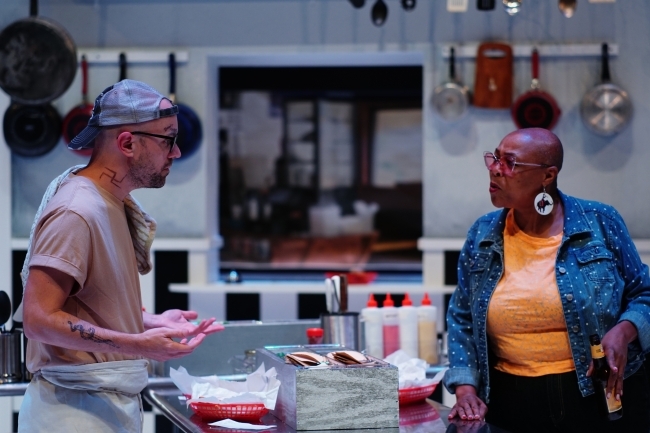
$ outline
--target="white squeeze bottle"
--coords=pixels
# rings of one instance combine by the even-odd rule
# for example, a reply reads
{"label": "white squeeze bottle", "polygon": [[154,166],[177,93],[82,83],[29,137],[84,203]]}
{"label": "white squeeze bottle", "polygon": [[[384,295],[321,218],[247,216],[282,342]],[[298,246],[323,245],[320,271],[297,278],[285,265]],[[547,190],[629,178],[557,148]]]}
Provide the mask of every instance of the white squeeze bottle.
{"label": "white squeeze bottle", "polygon": [[418,346],[418,311],[416,307],[413,307],[409,294],[405,292],[405,296],[402,302],[402,306],[398,308],[399,326],[399,334],[400,348],[408,355],[412,358],[417,358],[419,349]]}
{"label": "white squeeze bottle", "polygon": [[390,294],[387,294],[383,304],[382,313],[383,335],[383,350],[384,358],[400,349],[399,334],[399,318],[398,313]]}
{"label": "white squeeze bottle", "polygon": [[370,294],[366,307],[361,310],[360,315],[363,326],[365,339],[365,354],[381,359],[384,357],[383,352],[383,317],[381,309],[377,308],[377,304],[373,294]]}
{"label": "white squeeze bottle", "polygon": [[424,359],[428,364],[433,365],[438,364],[438,350],[437,325],[437,311],[436,307],[432,305],[427,293],[425,293],[422,301],[421,306],[417,307],[419,350],[419,358]]}

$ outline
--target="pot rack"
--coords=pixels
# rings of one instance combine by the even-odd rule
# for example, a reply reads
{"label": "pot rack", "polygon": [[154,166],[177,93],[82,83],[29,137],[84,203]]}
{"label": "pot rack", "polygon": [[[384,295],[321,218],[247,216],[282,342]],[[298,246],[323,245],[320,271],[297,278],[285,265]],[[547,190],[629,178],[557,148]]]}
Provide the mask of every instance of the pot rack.
{"label": "pot rack", "polygon": [[113,50],[88,50],[78,49],[78,61],[81,62],[81,56],[85,54],[88,64],[115,64],[119,62],[119,55],[125,52],[128,64],[163,64],[167,65],[169,61],[169,54],[174,52],[176,64],[185,63],[189,61],[189,51],[161,50],[121,50],[117,49]]}
{"label": "pot rack", "polygon": [[[602,53],[602,43],[592,44],[536,44],[528,43],[526,44],[512,44],[513,54],[514,58],[530,58],[533,48],[537,48],[540,57],[601,57]],[[466,44],[443,44],[441,50],[443,58],[449,58],[450,48],[454,47],[456,59],[471,59],[476,57],[477,50],[480,43],[470,43]],[[610,57],[618,55],[618,44],[608,44],[609,52]]]}

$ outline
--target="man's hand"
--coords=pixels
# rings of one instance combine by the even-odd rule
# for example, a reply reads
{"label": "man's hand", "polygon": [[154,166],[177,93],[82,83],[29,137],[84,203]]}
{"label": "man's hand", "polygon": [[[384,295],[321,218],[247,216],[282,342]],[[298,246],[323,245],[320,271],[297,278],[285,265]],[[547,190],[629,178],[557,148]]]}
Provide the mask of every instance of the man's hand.
{"label": "man's hand", "polygon": [[[607,397],[609,398],[612,393],[616,396],[616,399],[620,401],[620,396],[623,395],[623,386],[624,372],[627,361],[627,348],[628,344],[636,339],[638,335],[636,327],[629,321],[623,320],[604,335],[601,341],[605,355],[610,368],[610,373],[607,385]],[[593,359],[587,373],[587,377],[592,375],[594,367]]]}
{"label": "man's hand", "polygon": [[483,401],[477,396],[475,387],[471,385],[458,385],[455,392],[456,398],[456,402],[449,413],[448,418],[451,419],[458,417],[462,420],[483,420],[487,411],[487,407]]}
{"label": "man's hand", "polygon": [[143,318],[145,329],[163,328],[167,328],[175,330],[182,330],[188,333],[186,336],[197,336],[200,334],[208,335],[220,331],[224,329],[223,325],[215,323],[216,318],[204,319],[197,324],[191,322],[198,318],[198,313],[191,311],[187,311],[176,309],[170,309],[158,315],[152,315],[143,311]]}
{"label": "man's hand", "polygon": [[[190,339],[191,335],[187,330],[179,329],[173,329],[160,327],[147,330],[141,334],[137,335],[135,343],[137,344],[137,354],[154,360],[161,361],[183,357],[193,352],[201,343],[205,337],[205,334],[199,334]],[[172,339],[180,339],[180,343]]]}

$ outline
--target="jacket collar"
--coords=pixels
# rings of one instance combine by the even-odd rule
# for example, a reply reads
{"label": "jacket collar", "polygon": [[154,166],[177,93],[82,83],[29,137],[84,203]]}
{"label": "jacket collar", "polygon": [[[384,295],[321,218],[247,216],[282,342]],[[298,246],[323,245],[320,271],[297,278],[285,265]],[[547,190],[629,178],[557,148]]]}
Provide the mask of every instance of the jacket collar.
{"label": "jacket collar", "polygon": [[[583,207],[577,198],[563,194],[559,189],[558,192],[559,196],[564,208],[564,239],[569,238],[577,234],[591,232],[592,230],[590,226]],[[507,215],[510,209],[505,207],[502,211],[495,213],[495,217],[490,222],[488,227],[478,239],[478,244],[487,243],[502,247],[503,241],[503,232]]]}

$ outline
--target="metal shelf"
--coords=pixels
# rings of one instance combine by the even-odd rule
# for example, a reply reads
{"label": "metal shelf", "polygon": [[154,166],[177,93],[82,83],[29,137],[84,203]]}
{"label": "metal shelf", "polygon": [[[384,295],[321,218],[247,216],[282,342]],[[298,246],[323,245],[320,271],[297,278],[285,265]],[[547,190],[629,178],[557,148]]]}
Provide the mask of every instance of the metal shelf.
{"label": "metal shelf", "polygon": [[[556,44],[530,44],[517,44],[511,45],[513,49],[513,56],[516,58],[529,58],[534,47],[537,47],[540,57],[600,57],[602,43],[592,44],[564,44],[560,45]],[[466,44],[446,44],[442,46],[442,54],[443,58],[448,58],[451,46],[455,48],[455,55],[457,59],[472,59],[476,57],[477,50],[480,43],[470,43]],[[610,56],[618,56],[618,44],[608,44],[609,52]]]}
{"label": "metal shelf", "polygon": [[169,54],[173,52],[175,55],[176,64],[187,63],[189,59],[189,55],[188,51],[161,50],[101,50],[92,49],[88,50],[78,49],[78,60],[80,61],[82,55],[85,55],[89,64],[119,64],[119,53],[126,53],[127,64],[168,64],[169,58]]}

